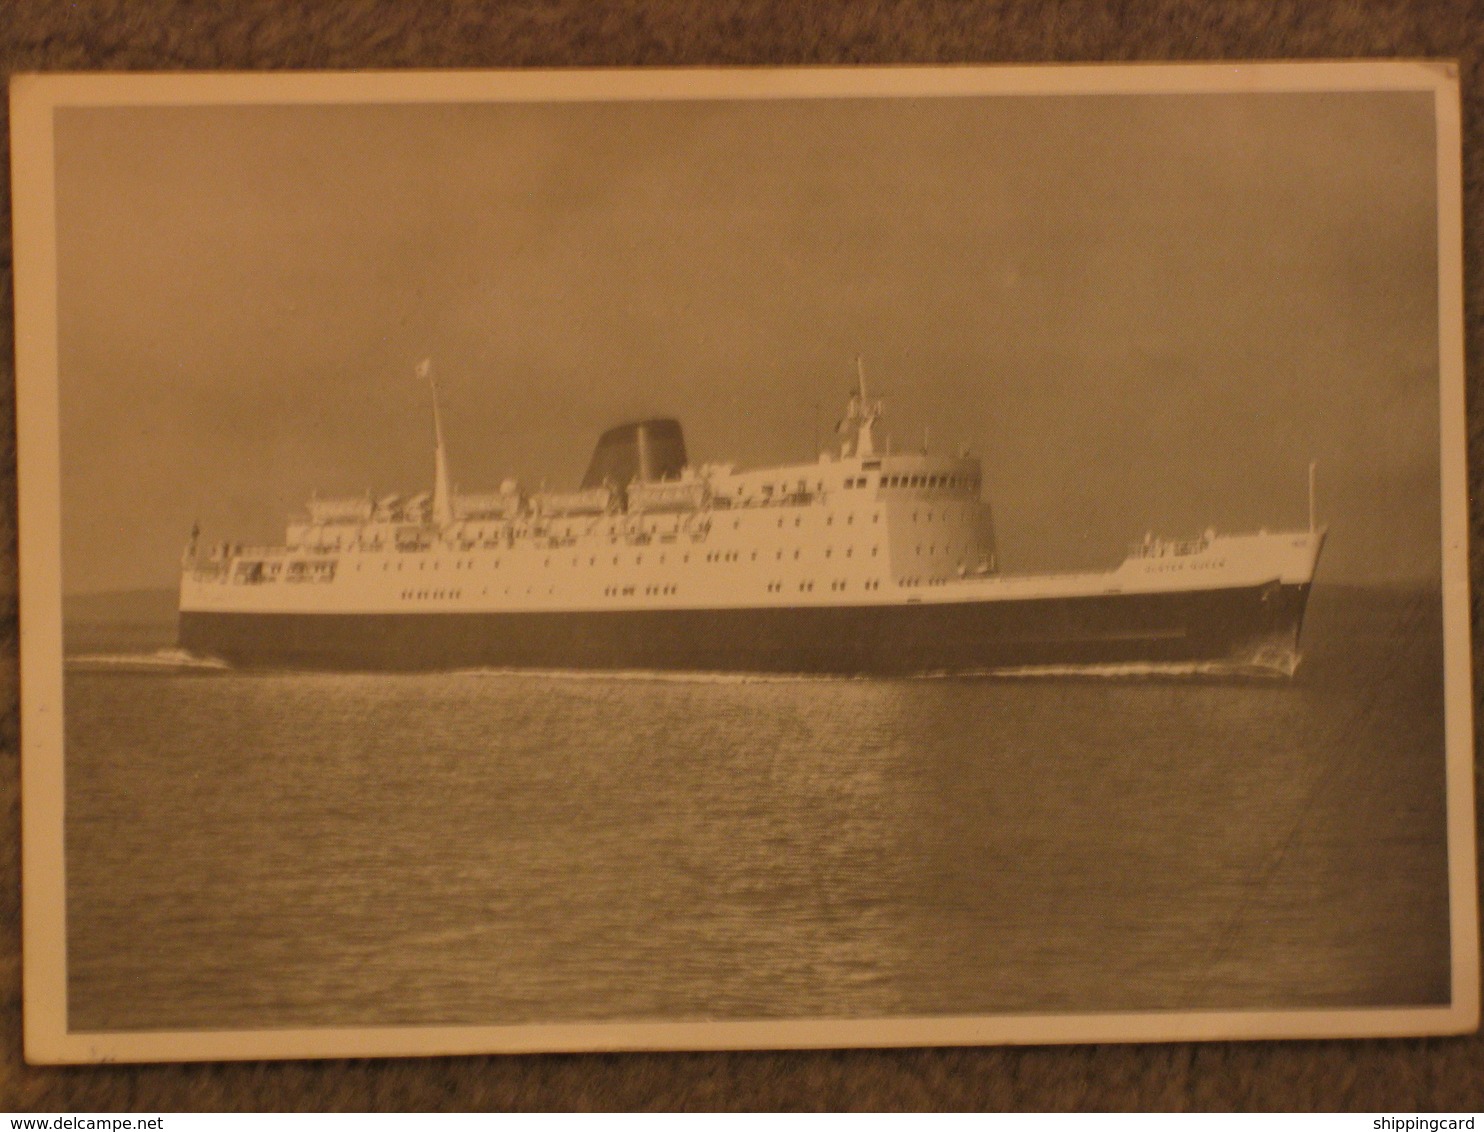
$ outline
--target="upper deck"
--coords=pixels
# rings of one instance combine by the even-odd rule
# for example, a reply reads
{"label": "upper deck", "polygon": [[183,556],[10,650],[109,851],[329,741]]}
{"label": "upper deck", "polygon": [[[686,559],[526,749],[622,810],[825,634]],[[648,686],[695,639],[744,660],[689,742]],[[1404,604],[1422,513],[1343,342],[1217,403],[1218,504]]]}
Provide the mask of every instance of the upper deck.
{"label": "upper deck", "polygon": [[[839,444],[814,462],[740,470],[731,464],[684,464],[680,427],[673,421],[642,422],[605,432],[583,486],[574,490],[527,492],[511,479],[489,493],[450,494],[440,426],[432,492],[310,501],[304,514],[290,523],[282,547],[190,546],[184,565],[183,591],[228,601],[215,587],[251,586],[304,594],[303,582],[327,598],[326,583],[339,593],[352,575],[421,575],[446,569],[502,572],[494,594],[482,583],[479,596],[578,601],[644,596],[780,601],[785,595],[870,594],[993,573],[997,566],[990,508],[981,500],[982,476],[977,458],[896,451],[880,435],[880,404],[865,401],[863,388],[847,409]],[[462,587],[405,585],[395,590],[402,600],[464,595]],[[657,463],[645,449],[647,428],[658,425],[667,448]],[[360,598],[384,600],[387,595],[364,583]],[[614,482],[615,471],[632,475],[626,483]]]}

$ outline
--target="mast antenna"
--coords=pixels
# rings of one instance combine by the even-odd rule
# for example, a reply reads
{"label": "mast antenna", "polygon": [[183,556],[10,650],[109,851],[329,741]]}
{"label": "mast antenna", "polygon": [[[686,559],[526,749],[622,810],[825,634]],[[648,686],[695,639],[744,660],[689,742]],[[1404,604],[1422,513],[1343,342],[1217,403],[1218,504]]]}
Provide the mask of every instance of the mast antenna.
{"label": "mast antenna", "polygon": [[435,473],[432,506],[434,523],[441,528],[452,524],[452,511],[447,460],[442,427],[437,383],[433,373],[431,358],[425,358],[418,364],[417,373],[420,378],[428,381],[432,390],[433,416],[435,436]]}

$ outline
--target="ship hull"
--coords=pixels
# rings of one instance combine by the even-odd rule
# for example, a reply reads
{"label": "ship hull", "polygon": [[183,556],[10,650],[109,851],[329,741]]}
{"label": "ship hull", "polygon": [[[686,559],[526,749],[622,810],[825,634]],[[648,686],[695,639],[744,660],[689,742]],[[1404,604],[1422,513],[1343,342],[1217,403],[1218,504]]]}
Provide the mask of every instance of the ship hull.
{"label": "ship hull", "polygon": [[1291,674],[1297,663],[1299,637],[1310,585],[1274,583],[1219,589],[995,600],[828,606],[515,612],[303,613],[181,611],[181,647],[243,667],[366,671],[489,668],[687,671],[861,675],[902,675],[1129,664],[1172,665],[1209,663],[1246,671]]}

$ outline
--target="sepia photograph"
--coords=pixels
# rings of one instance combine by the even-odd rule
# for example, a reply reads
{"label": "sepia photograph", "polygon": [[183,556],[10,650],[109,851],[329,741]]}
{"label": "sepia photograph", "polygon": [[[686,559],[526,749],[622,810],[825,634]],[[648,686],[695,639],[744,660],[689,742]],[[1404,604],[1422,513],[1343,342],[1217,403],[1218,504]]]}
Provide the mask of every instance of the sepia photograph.
{"label": "sepia photograph", "polygon": [[606,1049],[735,1048],[1460,1033],[1478,1026],[1457,75],[1441,62],[1157,66],[27,77],[13,80],[21,570],[26,1054],[40,1063]]}

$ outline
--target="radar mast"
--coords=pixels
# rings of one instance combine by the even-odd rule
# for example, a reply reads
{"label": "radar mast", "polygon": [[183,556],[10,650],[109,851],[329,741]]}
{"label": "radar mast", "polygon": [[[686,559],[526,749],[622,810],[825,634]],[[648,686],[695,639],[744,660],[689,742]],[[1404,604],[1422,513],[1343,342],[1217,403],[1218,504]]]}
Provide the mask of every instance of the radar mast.
{"label": "radar mast", "polygon": [[856,356],[857,388],[852,392],[847,408],[845,417],[838,426],[839,433],[845,438],[842,443],[842,456],[869,457],[879,454],[876,426],[884,414],[884,406],[881,400],[871,401],[868,397],[862,357]]}

